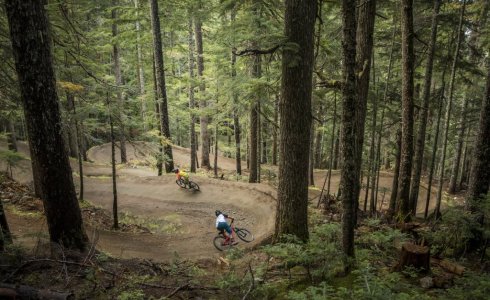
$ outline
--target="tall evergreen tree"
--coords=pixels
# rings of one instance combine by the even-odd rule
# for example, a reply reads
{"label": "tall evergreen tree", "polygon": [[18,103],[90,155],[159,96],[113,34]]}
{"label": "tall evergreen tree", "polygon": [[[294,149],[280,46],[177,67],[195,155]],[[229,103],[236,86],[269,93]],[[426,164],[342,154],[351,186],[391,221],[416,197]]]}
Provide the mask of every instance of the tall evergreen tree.
{"label": "tall evergreen tree", "polygon": [[357,185],[359,185],[360,179],[359,169],[356,149],[357,145],[356,118],[359,108],[357,104],[356,63],[356,11],[357,1],[353,0],[342,0],[342,15],[343,37],[342,45],[343,55],[343,77],[345,80],[342,91],[342,102],[341,149],[341,163],[342,167],[339,192],[343,207],[344,213],[342,223],[342,242],[344,255],[346,256],[346,271],[350,270],[355,255],[354,248],[355,209],[357,209],[358,195]]}
{"label": "tall evergreen tree", "polygon": [[414,78],[414,60],[413,39],[414,35],[413,22],[413,0],[401,0],[401,14],[402,50],[402,134],[401,155],[398,192],[397,200],[399,207],[399,212],[404,220],[409,219],[410,209],[409,197],[411,177],[413,153],[413,112],[414,86],[413,82]]}
{"label": "tall evergreen tree", "polygon": [[309,239],[307,216],[308,194],[308,165],[310,140],[312,80],[314,53],[314,30],[317,8],[317,0],[286,0],[285,33],[288,43],[294,44],[296,47],[285,47],[283,51],[282,74],[280,117],[281,118],[279,152],[280,150],[279,171],[278,200],[276,218],[276,227],[275,234],[277,240],[282,234],[293,234],[304,241]]}
{"label": "tall evergreen tree", "polygon": [[157,0],[150,0],[150,12],[152,29],[153,39],[153,45],[155,65],[155,71],[157,91],[157,96],[159,107],[160,128],[162,136],[164,140],[165,168],[167,174],[173,170],[174,166],[171,141],[167,103],[167,94],[165,80],[163,49],[161,37],[161,31],[159,13],[158,4]]}
{"label": "tall evergreen tree", "polygon": [[74,187],[71,169],[61,134],[61,122],[51,48],[51,38],[48,18],[42,1],[28,0],[7,0],[5,2],[16,69],[20,85],[22,103],[26,120],[32,161],[37,166],[33,175],[39,180],[41,188],[41,196],[44,206],[51,241],[58,243],[68,248],[84,250],[86,246],[87,237],[84,231],[81,214]]}

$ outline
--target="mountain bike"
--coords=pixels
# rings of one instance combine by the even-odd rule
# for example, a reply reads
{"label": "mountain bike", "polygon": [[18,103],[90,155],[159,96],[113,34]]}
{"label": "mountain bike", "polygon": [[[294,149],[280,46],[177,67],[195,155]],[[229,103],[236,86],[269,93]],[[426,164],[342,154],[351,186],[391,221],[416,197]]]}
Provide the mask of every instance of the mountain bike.
{"label": "mountain bike", "polygon": [[182,178],[176,180],[176,184],[182,188],[188,189],[196,191],[200,191],[200,188],[198,184],[192,181],[188,180],[187,182]]}
{"label": "mountain bike", "polygon": [[[213,238],[213,243],[216,249],[220,251],[223,251],[231,249],[234,245],[234,244],[230,238],[227,242],[223,230],[220,230],[217,236]],[[255,239],[253,235],[248,229],[244,228],[239,228],[234,226],[232,221],[230,225],[232,230],[232,236],[236,236],[241,240],[247,243],[251,242]]]}

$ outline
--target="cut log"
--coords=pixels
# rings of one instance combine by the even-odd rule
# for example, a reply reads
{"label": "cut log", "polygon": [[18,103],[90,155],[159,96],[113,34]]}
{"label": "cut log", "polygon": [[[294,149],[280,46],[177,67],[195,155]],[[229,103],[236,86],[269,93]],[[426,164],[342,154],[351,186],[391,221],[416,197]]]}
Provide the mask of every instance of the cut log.
{"label": "cut log", "polygon": [[430,248],[426,246],[422,246],[411,243],[404,243],[402,246],[400,260],[398,264],[395,269],[398,271],[400,271],[409,266],[419,269],[423,272],[430,272]]}
{"label": "cut log", "polygon": [[440,266],[441,268],[450,273],[452,273],[460,276],[464,274],[465,269],[466,268],[458,264],[445,259],[442,260],[432,259],[432,262]]}
{"label": "cut log", "polygon": [[24,285],[16,285],[12,284],[0,283],[0,299],[33,299],[31,300],[39,299],[39,300],[43,299],[64,300],[75,299],[74,293],[64,292],[66,293],[52,291],[44,289],[36,289],[36,288]]}

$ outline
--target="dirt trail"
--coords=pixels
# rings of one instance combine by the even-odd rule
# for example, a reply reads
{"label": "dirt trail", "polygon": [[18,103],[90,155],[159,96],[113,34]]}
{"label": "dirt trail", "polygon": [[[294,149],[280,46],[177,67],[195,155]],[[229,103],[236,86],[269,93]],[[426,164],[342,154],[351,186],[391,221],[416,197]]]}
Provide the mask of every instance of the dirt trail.
{"label": "dirt trail", "polygon": [[[129,164],[136,163],[148,163],[152,160],[151,158],[158,150],[155,146],[144,142],[135,142],[126,145],[127,157]],[[88,159],[99,164],[110,164],[111,158],[111,143],[107,143],[93,147],[87,152]],[[180,168],[189,169],[190,163],[190,149],[177,146],[172,147],[173,158],[175,166]],[[232,171],[236,169],[236,163],[234,159],[222,156],[220,152],[218,152],[218,167],[223,170]],[[120,162],[120,150],[116,147],[116,159],[119,164]],[[215,154],[210,154],[211,161]],[[199,151],[198,156],[200,162],[201,155]],[[246,160],[241,163],[246,165]]]}
{"label": "dirt trail", "polygon": [[[157,177],[154,169],[140,165],[153,150],[145,143],[136,143],[128,146],[128,165],[118,167],[118,195],[120,220],[124,221],[127,214],[136,217],[137,221],[153,228],[154,234],[138,234],[117,232],[94,228],[87,228],[88,235],[92,237],[94,229],[99,233],[98,248],[119,257],[130,258],[136,257],[149,258],[162,261],[172,259],[176,253],[183,258],[209,258],[219,254],[212,245],[212,239],[215,234],[214,223],[214,210],[219,209],[229,213],[236,217],[238,226],[247,227],[256,235],[256,243],[271,234],[274,226],[275,210],[275,190],[268,185],[225,181],[194,175],[191,179],[199,183],[202,191],[196,193],[180,189],[175,183],[175,177],[171,175]],[[84,163],[85,191],[85,199],[109,211],[112,211],[112,189],[110,161],[110,143],[89,149],[88,156],[92,163]],[[43,228],[46,233],[46,226],[33,226],[21,218],[13,216],[12,229],[17,232],[22,242],[29,244],[25,236],[33,235],[38,228]],[[385,191],[383,208],[387,207],[390,195],[393,174],[382,171],[380,179],[379,201],[381,202]],[[30,161],[24,161],[14,171],[14,179],[27,184],[32,181]],[[174,159],[177,166],[186,168],[190,150],[174,146]],[[316,191],[310,188],[310,199],[319,194],[326,174],[326,170],[316,170],[315,175]],[[234,159],[219,157],[218,164],[223,171],[231,172],[236,168]],[[337,193],[340,179],[339,171],[333,171],[331,183],[331,193]],[[425,206],[426,188],[422,188],[420,192],[418,212],[422,212]],[[29,151],[26,143],[19,143],[20,151],[28,157]],[[360,198],[361,210],[363,207],[365,190],[362,189]],[[72,168],[76,172],[78,168],[76,160],[71,160]],[[431,210],[435,206],[434,193],[430,205]],[[264,166],[272,171],[277,170],[276,166]],[[75,184],[78,185],[78,177],[74,176]],[[246,247],[244,243],[239,247]],[[0,147],[6,146],[0,143]]]}
{"label": "dirt trail", "polygon": [[[271,186],[218,180],[201,176],[192,176],[191,179],[199,183],[202,192],[193,192],[179,188],[175,183],[175,175],[155,176],[155,171],[147,167],[138,167],[122,166],[118,170],[118,195],[119,217],[121,221],[136,222],[151,228],[154,234],[140,234],[116,232],[98,228],[86,228],[90,238],[96,229],[99,235],[98,248],[113,255],[128,258],[138,257],[149,258],[162,261],[172,259],[176,253],[182,258],[207,258],[220,255],[212,244],[212,239],[216,235],[214,210],[219,209],[235,217],[237,226],[247,227],[255,235],[255,242],[248,244],[242,242],[239,247],[251,247],[270,235],[273,231],[275,216],[275,191]],[[112,183],[110,166],[102,163],[110,148],[102,146],[89,151],[96,163],[84,163],[85,199],[109,211],[112,211]],[[42,235],[46,236],[46,226],[39,226],[45,222],[38,219],[20,218],[10,213],[12,230],[17,234],[19,241],[32,247],[36,236]],[[20,182],[29,184],[32,180],[30,161],[24,161],[19,168],[14,169],[14,178]],[[21,152],[28,156],[29,152],[26,144],[19,143]],[[72,170],[78,170],[76,161],[72,161]],[[136,156],[133,150],[128,152],[130,159]],[[74,176],[75,184],[78,185],[78,178]],[[185,148],[180,151],[185,154]]]}

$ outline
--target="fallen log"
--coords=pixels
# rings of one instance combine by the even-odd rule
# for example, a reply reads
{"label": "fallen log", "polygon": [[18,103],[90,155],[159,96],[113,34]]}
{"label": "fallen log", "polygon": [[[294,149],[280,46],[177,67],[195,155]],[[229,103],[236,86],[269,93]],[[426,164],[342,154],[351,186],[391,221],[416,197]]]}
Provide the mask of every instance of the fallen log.
{"label": "fallen log", "polygon": [[24,285],[16,285],[12,284],[0,283],[0,299],[24,299],[41,300],[45,299],[62,300],[68,300],[75,299],[75,295],[70,292],[58,292],[52,291],[45,289],[36,289],[36,288]]}
{"label": "fallen log", "polygon": [[458,264],[445,259],[441,260],[435,259],[430,260],[435,264],[436,264],[446,271],[450,273],[455,274],[460,276],[464,274],[465,269],[466,268]]}

